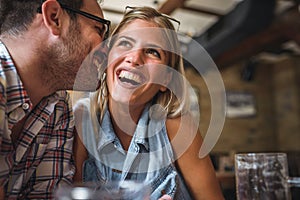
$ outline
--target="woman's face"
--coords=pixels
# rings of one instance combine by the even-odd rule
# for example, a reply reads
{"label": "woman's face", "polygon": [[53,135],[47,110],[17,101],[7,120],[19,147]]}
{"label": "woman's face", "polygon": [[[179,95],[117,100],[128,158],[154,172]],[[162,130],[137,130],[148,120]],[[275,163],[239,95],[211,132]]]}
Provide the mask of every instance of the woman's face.
{"label": "woman's face", "polygon": [[130,105],[143,105],[152,99],[158,91],[165,91],[171,75],[167,71],[167,65],[169,57],[166,50],[167,48],[166,39],[161,31],[153,22],[143,21],[145,20],[136,19],[124,27],[123,28],[116,37],[113,45],[108,56],[107,83],[110,96],[115,101]]}

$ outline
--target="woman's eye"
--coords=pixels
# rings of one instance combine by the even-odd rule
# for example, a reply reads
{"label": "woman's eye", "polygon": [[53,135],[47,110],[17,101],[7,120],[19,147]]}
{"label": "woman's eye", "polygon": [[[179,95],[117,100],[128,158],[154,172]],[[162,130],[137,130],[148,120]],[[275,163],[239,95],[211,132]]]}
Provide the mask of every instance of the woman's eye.
{"label": "woman's eye", "polygon": [[158,58],[161,58],[161,56],[158,50],[154,49],[146,49],[146,53],[154,56]]}
{"label": "woman's eye", "polygon": [[131,47],[131,45],[129,41],[125,40],[120,40],[119,42],[118,40],[117,46],[127,47]]}

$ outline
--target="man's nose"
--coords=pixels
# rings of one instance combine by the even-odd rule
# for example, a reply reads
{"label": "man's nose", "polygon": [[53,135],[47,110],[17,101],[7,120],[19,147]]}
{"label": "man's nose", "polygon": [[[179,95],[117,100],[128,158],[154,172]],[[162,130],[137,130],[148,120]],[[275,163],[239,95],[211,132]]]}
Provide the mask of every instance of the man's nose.
{"label": "man's nose", "polygon": [[107,58],[108,50],[107,41],[106,43],[105,41],[101,43],[98,49],[101,53],[103,53]]}
{"label": "man's nose", "polygon": [[[93,63],[96,64],[99,69],[98,70],[103,70],[102,68],[105,68],[106,66],[107,56],[108,52],[108,48],[106,44],[107,43],[102,42],[95,50],[94,48],[92,55],[91,53],[91,58]],[[98,67],[101,66],[101,68],[101,69]]]}

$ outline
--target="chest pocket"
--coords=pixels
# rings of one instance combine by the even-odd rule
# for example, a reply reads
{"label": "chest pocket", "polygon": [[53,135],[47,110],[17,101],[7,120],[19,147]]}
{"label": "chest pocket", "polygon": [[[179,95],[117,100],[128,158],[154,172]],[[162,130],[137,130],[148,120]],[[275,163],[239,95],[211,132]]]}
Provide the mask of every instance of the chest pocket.
{"label": "chest pocket", "polygon": [[171,196],[173,200],[192,200],[192,199],[188,190],[184,182],[182,177],[178,172],[173,164],[170,164],[170,165],[162,169],[158,170],[157,174],[153,176],[155,177],[154,178],[150,183],[152,188],[151,199],[151,200],[155,200],[159,199],[162,195],[167,194]]}
{"label": "chest pocket", "polygon": [[83,167],[83,181],[84,183],[91,182],[100,184],[104,184],[106,182],[105,179],[103,179],[101,174],[97,167],[96,163],[94,158],[89,158],[84,162]]}
{"label": "chest pocket", "polygon": [[151,195],[151,200],[154,199],[159,199],[162,195],[166,194],[170,195],[173,200],[176,193],[178,178],[177,173],[173,166],[171,165],[168,166],[156,172],[153,172],[153,178],[150,182],[151,188],[152,188]]}

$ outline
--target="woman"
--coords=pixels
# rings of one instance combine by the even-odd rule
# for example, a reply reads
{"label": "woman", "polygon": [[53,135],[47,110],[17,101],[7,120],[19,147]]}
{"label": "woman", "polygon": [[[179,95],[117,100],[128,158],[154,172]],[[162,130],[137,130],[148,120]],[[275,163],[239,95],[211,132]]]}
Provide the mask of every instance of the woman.
{"label": "woman", "polygon": [[223,199],[215,174],[214,170],[209,157],[199,158],[198,154],[202,143],[202,138],[188,111],[187,85],[183,76],[184,72],[181,57],[179,51],[180,47],[174,27],[169,18],[148,7],[142,8],[134,8],[125,14],[123,19],[114,31],[110,40],[107,67],[103,73],[99,90],[90,98],[80,100],[75,107],[75,113],[77,136],[74,147],[77,170],[74,180],[87,182],[91,181],[100,183],[113,181],[128,180],[142,181],[151,187],[151,199],[157,199],[166,193],[174,199]]}

